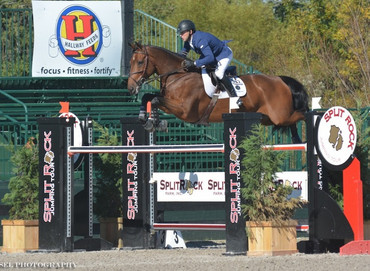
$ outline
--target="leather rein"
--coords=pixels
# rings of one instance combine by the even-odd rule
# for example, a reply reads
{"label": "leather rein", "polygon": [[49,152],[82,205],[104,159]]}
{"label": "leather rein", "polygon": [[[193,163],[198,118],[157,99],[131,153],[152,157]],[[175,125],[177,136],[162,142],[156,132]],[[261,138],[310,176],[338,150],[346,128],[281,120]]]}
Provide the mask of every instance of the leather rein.
{"label": "leather rein", "polygon": [[[149,55],[147,52],[146,47],[144,47],[144,51],[138,51],[136,50],[132,53],[137,54],[144,54],[145,56],[145,65],[143,70],[138,71],[130,73],[129,74],[129,78],[131,78],[136,84],[140,89],[144,84],[145,84],[158,80],[158,81],[163,77],[178,73],[180,71],[184,71],[184,69],[182,68],[177,69],[173,71],[168,72],[160,75],[155,76],[150,79],[148,79],[148,76],[146,72],[148,66],[149,60]],[[137,80],[136,80],[130,76],[134,75],[135,74],[141,74],[140,78]]]}

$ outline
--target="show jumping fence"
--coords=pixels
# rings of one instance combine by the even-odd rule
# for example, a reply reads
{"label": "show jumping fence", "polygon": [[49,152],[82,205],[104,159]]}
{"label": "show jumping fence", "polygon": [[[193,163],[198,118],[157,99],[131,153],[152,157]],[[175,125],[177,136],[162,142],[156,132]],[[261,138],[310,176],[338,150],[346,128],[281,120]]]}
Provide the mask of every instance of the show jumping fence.
{"label": "show jumping fence", "polygon": [[[102,147],[86,146],[81,147],[71,146],[73,120],[63,118],[53,119],[47,118],[39,120],[39,129],[43,144],[40,144],[40,188],[39,199],[40,203],[39,218],[40,249],[51,251],[74,251],[73,192],[73,166],[71,157],[72,153],[89,153],[116,152],[123,153],[123,195],[124,225],[122,234],[124,246],[135,248],[154,248],[156,242],[152,230],[165,229],[226,229],[226,254],[232,255],[247,254],[247,241],[244,216],[241,211],[242,198],[240,198],[240,190],[243,184],[239,177],[243,166],[240,162],[245,154],[242,150],[236,151],[241,140],[250,133],[253,125],[261,121],[262,117],[259,113],[236,113],[224,115],[224,126],[225,144],[208,145],[200,144],[192,146],[177,145],[171,146],[157,146],[153,144],[153,139],[145,133],[143,127],[136,118],[122,119],[123,139],[125,146],[106,146]],[[224,153],[225,163],[225,203],[221,205],[225,210],[226,224],[180,224],[155,222],[167,208],[161,211],[156,207],[153,182],[148,182],[153,172],[152,154],[160,151],[165,152],[210,151]],[[315,146],[314,118],[321,115],[316,112],[309,112],[307,116],[307,144],[298,145],[298,149],[306,148],[309,167],[308,196],[309,208],[309,240],[300,246],[301,251],[311,253],[320,253],[340,247],[342,253],[364,253],[370,242],[363,240],[363,225],[362,214],[357,211],[362,209],[362,201],[355,202],[353,208],[343,211],[319,184],[319,177],[321,182],[328,182],[318,171],[319,165],[317,156],[314,152]],[[344,195],[350,194],[350,198],[358,198],[363,189],[359,175],[359,160],[350,172],[345,172],[344,176],[352,175],[345,180],[347,184]],[[92,245],[91,237],[78,243],[78,247],[89,250]],[[179,211],[187,209],[188,202],[181,202]],[[346,238],[354,241],[342,247]],[[216,204],[212,203],[204,208],[214,209]],[[199,209],[204,204],[196,203]],[[286,149],[284,145],[275,149]],[[289,149],[296,148],[290,145]],[[355,174],[355,179],[351,178]]]}

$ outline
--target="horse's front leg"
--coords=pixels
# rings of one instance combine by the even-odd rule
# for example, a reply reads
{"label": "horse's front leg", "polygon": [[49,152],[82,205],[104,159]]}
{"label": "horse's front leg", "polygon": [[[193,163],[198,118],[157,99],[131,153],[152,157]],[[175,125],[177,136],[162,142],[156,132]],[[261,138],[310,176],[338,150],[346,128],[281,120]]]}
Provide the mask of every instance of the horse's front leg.
{"label": "horse's front leg", "polygon": [[141,122],[145,123],[147,120],[147,106],[148,102],[152,101],[157,95],[158,94],[153,94],[147,93],[143,95],[141,104],[140,108],[139,117],[138,117]]}
{"label": "horse's front leg", "polygon": [[[167,133],[167,126],[168,124],[166,120],[160,120],[159,118],[158,107],[160,104],[160,96],[156,94],[145,94],[142,98],[142,103],[140,107],[139,120],[143,123],[144,129],[150,132],[153,132],[154,130],[161,131],[166,131]],[[147,113],[147,106],[148,102],[151,102],[151,116],[152,117],[148,118]]]}
{"label": "horse's front leg", "polygon": [[152,104],[152,117],[154,122],[155,128],[158,131],[162,131],[167,132],[168,130],[167,125],[168,127],[168,122],[165,120],[160,120],[159,117],[158,107],[162,104],[162,97],[158,95],[157,96],[153,98],[151,102]]}

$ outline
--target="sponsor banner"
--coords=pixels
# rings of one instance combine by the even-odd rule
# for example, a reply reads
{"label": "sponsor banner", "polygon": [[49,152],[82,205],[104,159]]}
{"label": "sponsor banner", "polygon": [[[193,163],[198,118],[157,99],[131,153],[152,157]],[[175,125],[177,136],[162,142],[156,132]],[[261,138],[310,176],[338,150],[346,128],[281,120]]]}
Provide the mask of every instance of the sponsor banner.
{"label": "sponsor banner", "polygon": [[96,77],[113,76],[120,76],[122,40],[121,1],[32,1],[34,26],[34,46],[33,57],[32,76],[37,77],[71,77],[92,76]]}
{"label": "sponsor banner", "polygon": [[335,106],[327,110],[322,117],[318,126],[317,139],[318,155],[330,166],[337,170],[341,170],[347,167],[353,158],[353,153],[356,147],[357,135],[355,122],[352,116],[347,109],[339,106]]}
{"label": "sponsor banner", "polygon": [[276,173],[276,177],[275,182],[279,184],[288,185],[293,187],[293,191],[292,192],[288,197],[289,198],[296,198],[301,197],[302,200],[304,200],[308,201],[308,175],[306,171],[286,171],[284,172],[280,172]]}
{"label": "sponsor banner", "polygon": [[157,201],[160,202],[225,202],[225,176],[224,172],[190,172],[178,173],[174,172],[172,173],[153,173],[153,179],[157,184]]}
{"label": "sponsor banner", "polygon": [[[158,202],[223,202],[225,199],[225,193],[224,172],[210,172],[188,173],[154,173],[153,178],[157,183],[157,194]],[[276,173],[275,183],[282,185],[287,185],[292,186],[294,190],[292,192],[289,196],[289,198],[299,198],[308,201],[308,176],[306,171],[286,171]]]}

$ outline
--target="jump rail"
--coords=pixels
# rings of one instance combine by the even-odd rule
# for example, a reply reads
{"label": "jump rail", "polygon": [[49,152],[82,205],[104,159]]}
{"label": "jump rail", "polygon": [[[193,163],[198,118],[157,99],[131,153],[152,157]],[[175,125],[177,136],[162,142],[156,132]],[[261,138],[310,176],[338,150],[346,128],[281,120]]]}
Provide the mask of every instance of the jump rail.
{"label": "jump rail", "polygon": [[82,146],[78,147],[74,146],[70,146],[68,149],[68,154],[71,155],[78,153],[167,153],[184,152],[182,153],[191,152],[224,152],[224,144],[200,144],[198,145],[151,145],[129,146]]}
{"label": "jump rail", "polygon": [[225,223],[221,224],[216,224],[208,223],[210,224],[202,223],[154,223],[153,225],[153,229],[158,230],[219,230],[223,231],[226,230],[226,225]]}
{"label": "jump rail", "polygon": [[[129,146],[70,146],[68,149],[68,154],[71,155],[78,153],[171,153],[180,152],[184,153],[191,152],[224,152],[224,144],[197,144],[193,145],[151,145]],[[287,144],[269,145],[265,145],[261,148],[266,149],[270,149],[279,151],[296,150],[307,150],[307,144],[303,143],[301,144]]]}
{"label": "jump rail", "polygon": [[265,145],[261,148],[266,149],[270,149],[278,151],[284,151],[295,150],[299,150],[306,151],[307,149],[307,145],[306,143],[302,143],[300,144],[283,144],[269,145]]}

